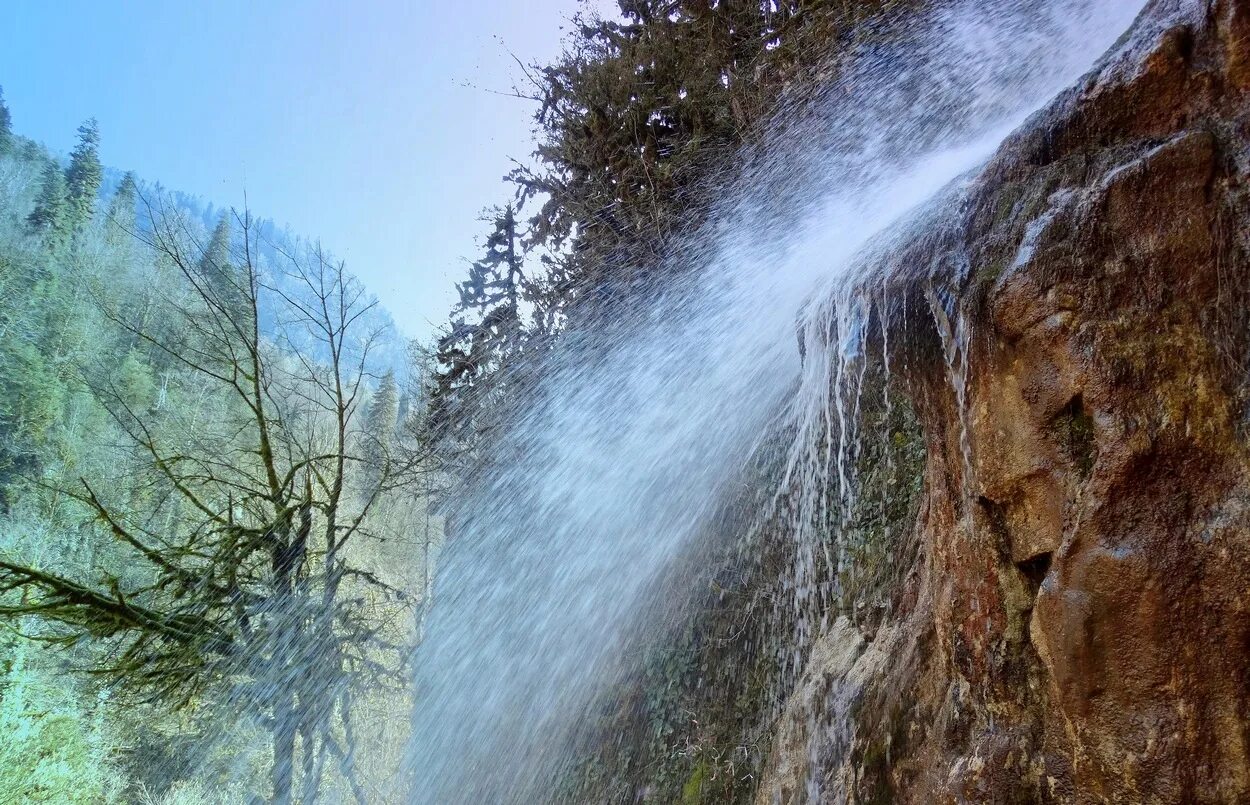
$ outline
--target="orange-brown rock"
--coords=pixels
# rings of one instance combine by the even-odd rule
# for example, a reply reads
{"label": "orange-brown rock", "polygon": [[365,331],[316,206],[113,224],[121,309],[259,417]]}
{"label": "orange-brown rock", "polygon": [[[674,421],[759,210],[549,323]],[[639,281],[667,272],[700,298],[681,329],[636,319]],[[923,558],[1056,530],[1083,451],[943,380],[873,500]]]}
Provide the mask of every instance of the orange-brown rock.
{"label": "orange-brown rock", "polygon": [[[913,802],[1250,802],[1250,442],[1247,438],[1247,369],[1250,356],[1250,196],[1250,0],[1156,0],[1101,65],[1008,140],[939,228],[889,258],[912,311],[941,304],[929,289],[943,285],[957,301],[930,319],[905,323],[910,335],[892,348],[911,350],[911,381],[928,448],[924,498],[916,528],[921,547],[900,612],[877,634],[890,650],[857,648],[858,670],[840,653],[837,669],[809,668],[808,677],[859,679],[854,748],[824,770],[774,759],[758,801],[805,801],[790,775],[823,780],[821,798]],[[942,328],[961,318],[970,336],[957,350],[966,386],[962,409],[940,343]],[[938,266],[969,265],[967,276],[954,281]]]}

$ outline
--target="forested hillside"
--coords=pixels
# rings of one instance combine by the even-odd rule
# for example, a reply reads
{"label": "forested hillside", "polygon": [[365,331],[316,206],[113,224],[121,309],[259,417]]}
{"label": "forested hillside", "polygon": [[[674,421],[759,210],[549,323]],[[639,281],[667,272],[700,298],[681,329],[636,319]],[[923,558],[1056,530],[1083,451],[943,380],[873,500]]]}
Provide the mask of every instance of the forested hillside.
{"label": "forested hillside", "polygon": [[385,800],[406,732],[408,691],[402,669],[415,636],[437,533],[423,504],[430,490],[425,453],[415,438],[423,404],[420,352],[410,353],[369,293],[321,245],[284,235],[243,209],[209,215],[195,201],[125,175],[107,182],[97,125],[87,121],[67,162],[13,132],[10,110],[0,105],[0,588],[5,625],[0,684],[0,800],[40,802],[215,802],[323,795]]}

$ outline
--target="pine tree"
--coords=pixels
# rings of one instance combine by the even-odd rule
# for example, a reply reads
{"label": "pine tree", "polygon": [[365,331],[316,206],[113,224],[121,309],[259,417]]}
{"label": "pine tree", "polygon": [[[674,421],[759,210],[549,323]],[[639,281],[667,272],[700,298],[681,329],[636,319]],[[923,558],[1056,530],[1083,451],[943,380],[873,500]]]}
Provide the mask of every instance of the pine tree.
{"label": "pine tree", "polygon": [[366,500],[378,493],[379,480],[385,476],[394,441],[399,411],[398,388],[393,371],[387,371],[380,381],[378,387],[368,405],[364,423],[363,445],[361,450],[365,473],[362,492]]}
{"label": "pine tree", "polygon": [[425,415],[428,411],[428,406],[431,389],[428,382],[432,374],[431,368],[435,356],[434,350],[415,337],[407,342],[404,379],[398,405],[398,427],[404,432],[410,434],[420,433],[426,424]]}
{"label": "pine tree", "polygon": [[89,223],[93,215],[103,175],[103,169],[98,155],[99,135],[98,124],[95,118],[90,118],[78,128],[78,143],[71,155],[70,165],[66,172],[68,223],[71,232],[76,232]]}
{"label": "pine tree", "polygon": [[129,239],[135,227],[135,206],[138,194],[137,183],[134,172],[126,172],[110,202],[108,213],[108,237],[110,244],[117,245]]}
{"label": "pine tree", "polygon": [[456,285],[460,299],[453,309],[450,331],[438,342],[437,360],[441,367],[434,374],[434,388],[431,409],[432,424],[438,432],[450,425],[458,429],[466,426],[494,392],[501,389],[505,366],[520,350],[525,333],[521,322],[519,303],[524,277],[513,206],[509,205],[494,213],[492,230],[485,243],[486,256],[471,265],[468,279]]}
{"label": "pine tree", "polygon": [[203,251],[199,264],[200,271],[207,278],[214,278],[219,279],[229,274],[230,243],[231,231],[228,211],[223,211],[220,215],[207,244]]}
{"label": "pine tree", "polygon": [[27,219],[31,231],[41,235],[45,244],[54,247],[64,243],[68,231],[67,220],[68,216],[65,175],[56,162],[50,160],[46,165],[43,173],[41,190],[34,209]]}
{"label": "pine tree", "polygon": [[223,210],[204,250],[200,262],[200,269],[206,276],[216,273],[225,273],[229,260],[230,239],[231,235],[230,227],[229,212]]}
{"label": "pine tree", "polygon": [[398,388],[393,371],[388,370],[382,378],[369,404],[365,425],[366,432],[374,443],[385,446],[393,437],[398,415]]}
{"label": "pine tree", "polygon": [[4,100],[2,87],[0,87],[0,155],[11,151],[13,144],[13,140],[11,114]]}
{"label": "pine tree", "polygon": [[220,304],[237,313],[245,313],[244,298],[246,294],[242,284],[246,281],[239,270],[231,263],[231,241],[232,233],[230,210],[223,210],[219,217],[207,244],[203,249],[198,266],[200,275],[204,280],[210,297]]}

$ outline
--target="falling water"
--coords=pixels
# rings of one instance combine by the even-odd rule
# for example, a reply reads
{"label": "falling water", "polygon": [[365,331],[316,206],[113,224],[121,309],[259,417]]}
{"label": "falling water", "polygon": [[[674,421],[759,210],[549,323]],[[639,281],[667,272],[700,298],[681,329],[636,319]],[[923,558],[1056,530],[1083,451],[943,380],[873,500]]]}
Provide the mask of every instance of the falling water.
{"label": "falling water", "polygon": [[[852,497],[856,415],[864,369],[852,359],[863,348],[871,301],[843,281],[858,252],[888,240],[890,230],[939,191],[983,162],[1007,133],[1079,74],[1128,26],[1141,3],[1134,0],[978,0],[912,19],[906,28],[851,50],[835,84],[782,110],[763,145],[742,155],[739,177],[720,189],[711,222],[661,269],[673,282],[596,333],[571,333],[544,371],[539,390],[490,449],[496,469],[464,493],[455,505],[456,535],[436,585],[436,601],[417,661],[417,700],[409,761],[413,802],[533,802],[551,798],[571,736],[595,695],[629,669],[628,641],[657,576],[700,533],[764,433],[782,420],[796,439],[778,486],[798,491],[791,527],[806,562],[816,562],[810,530],[838,514],[824,509],[830,483],[843,509]],[[795,659],[825,624],[802,616],[792,641]],[[799,574],[791,605],[807,613],[812,592]],[[796,321],[807,356],[796,348]]]}

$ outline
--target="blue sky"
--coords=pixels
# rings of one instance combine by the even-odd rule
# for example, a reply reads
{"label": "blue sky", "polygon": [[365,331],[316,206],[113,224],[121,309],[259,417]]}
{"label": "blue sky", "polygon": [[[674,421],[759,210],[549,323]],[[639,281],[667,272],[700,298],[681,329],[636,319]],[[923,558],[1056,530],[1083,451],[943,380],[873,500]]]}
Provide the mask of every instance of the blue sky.
{"label": "blue sky", "polygon": [[485,226],[477,220],[482,207],[507,200],[509,191],[499,178],[531,151],[531,103],[489,92],[509,90],[520,73],[508,51],[527,62],[554,58],[578,0],[520,0],[331,2],[324,0],[90,2],[86,0],[6,0],[0,4],[0,80],[18,132],[68,152],[80,121],[94,115],[100,122],[105,163],[222,205],[241,206],[245,187],[251,208],[304,236],[320,237],[378,295],[407,333],[426,337],[445,320],[465,258],[473,258]]}

